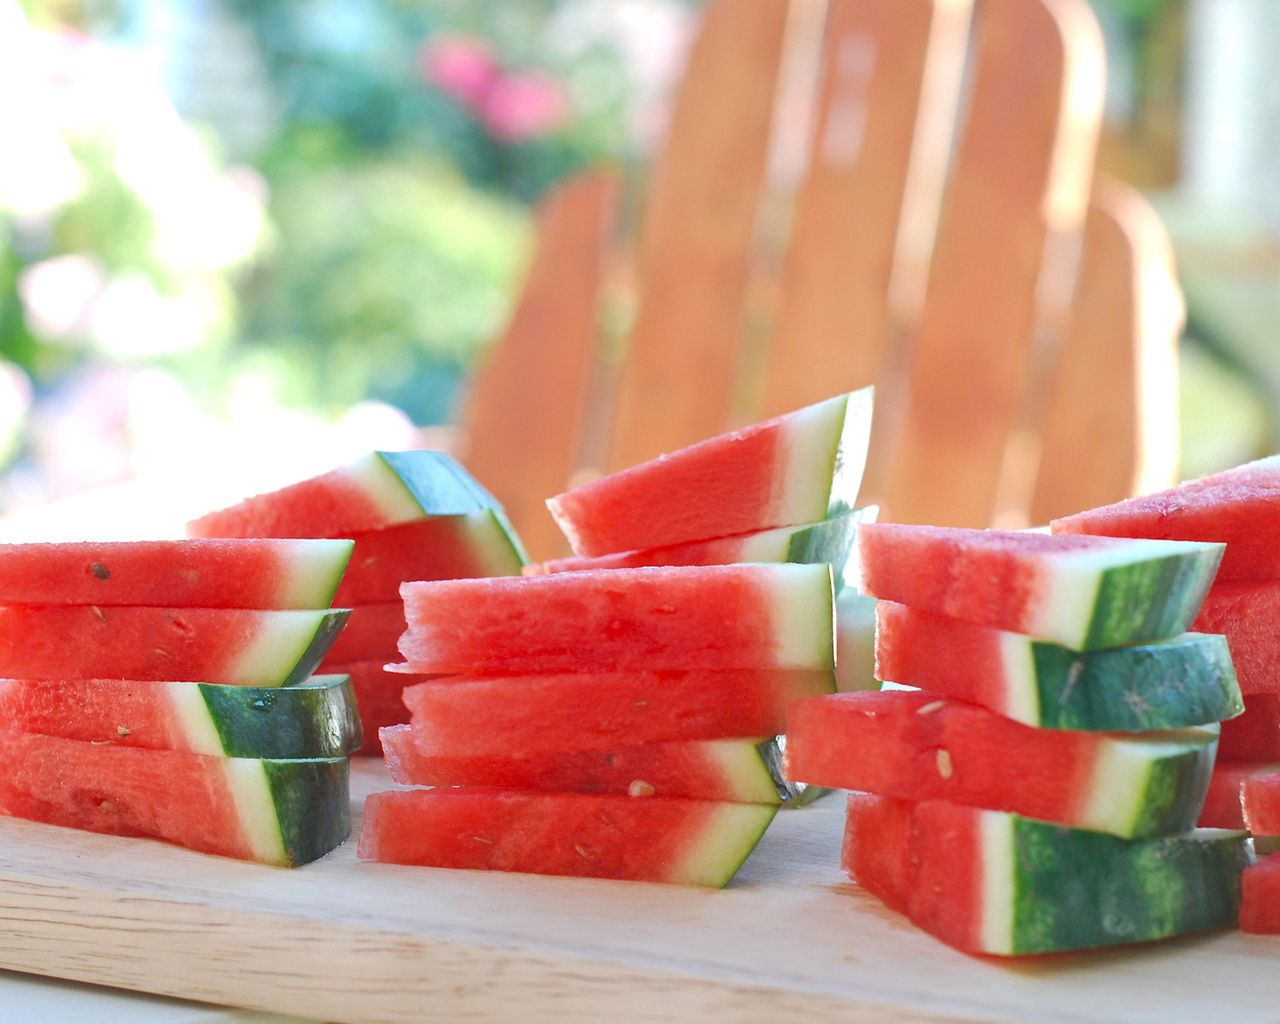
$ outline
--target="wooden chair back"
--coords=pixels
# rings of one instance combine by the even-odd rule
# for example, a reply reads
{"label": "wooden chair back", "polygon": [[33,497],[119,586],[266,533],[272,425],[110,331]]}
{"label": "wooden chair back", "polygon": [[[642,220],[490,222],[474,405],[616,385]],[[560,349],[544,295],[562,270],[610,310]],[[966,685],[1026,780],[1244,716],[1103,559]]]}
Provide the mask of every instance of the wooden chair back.
{"label": "wooden chair back", "polygon": [[[1104,80],[1102,36],[1082,0],[827,0],[816,73],[806,171],[793,186],[771,173],[782,70],[804,57],[798,24],[820,0],[711,0],[676,95],[668,135],[648,177],[638,235],[632,246],[609,231],[617,182],[596,170],[566,182],[543,203],[533,258],[515,314],[471,388],[462,418],[472,470],[504,500],[535,557],[563,550],[541,502],[577,475],[624,467],[738,425],[870,383],[878,385],[876,428],[863,500],[881,502],[885,519],[970,526],[1027,524],[1172,481],[1176,347],[1182,315],[1166,236],[1141,197],[1115,183],[1093,184]],[[610,248],[622,255],[635,312],[620,367],[602,357],[596,320]]]}

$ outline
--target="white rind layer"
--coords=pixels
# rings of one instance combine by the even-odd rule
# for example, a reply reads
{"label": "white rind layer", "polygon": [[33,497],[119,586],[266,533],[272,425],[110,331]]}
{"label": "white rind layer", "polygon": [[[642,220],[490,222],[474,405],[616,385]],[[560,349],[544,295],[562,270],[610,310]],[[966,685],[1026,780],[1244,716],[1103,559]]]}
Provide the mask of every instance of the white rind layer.
{"label": "white rind layer", "polygon": [[1008,717],[1028,725],[1037,726],[1040,721],[1040,698],[1034,661],[1032,639],[1020,635],[1002,631],[999,640],[1000,658],[1005,681],[1005,702],[1000,711]]}
{"label": "white rind layer", "polygon": [[1129,739],[1116,735],[1107,737],[1100,745],[1084,804],[1080,809],[1077,827],[1122,836],[1130,835],[1142,809],[1147,793],[1149,776],[1154,765],[1163,758],[1175,756],[1186,750],[1196,737],[1202,735],[1208,740],[1218,733],[1218,726],[1214,725],[1175,734],[1162,734],[1169,738],[1159,739],[1154,736]]}
{"label": "white rind layer", "polygon": [[783,420],[777,458],[779,462],[774,475],[774,490],[771,503],[776,511],[771,518],[780,523],[804,523],[824,519],[829,511],[831,487],[836,465],[836,458],[850,397],[842,395],[788,414]]}
{"label": "white rind layer", "polygon": [[672,881],[688,884],[720,888],[728,883],[778,810],[776,805],[719,802],[682,861],[673,866]]}
{"label": "white rind layer", "polygon": [[326,613],[322,611],[263,611],[263,625],[253,640],[236,661],[234,668],[235,681],[242,685],[279,685],[284,673],[282,669],[291,669],[300,659],[314,640]]}
{"label": "white rind layer", "polygon": [[778,804],[782,801],[777,787],[759,751],[759,744],[766,742],[767,736],[747,739],[724,739],[703,741],[700,745],[710,758],[715,761],[727,777],[733,780],[736,790],[735,799],[744,803],[767,804]]}
{"label": "white rind layer", "polygon": [[225,756],[225,750],[220,736],[209,713],[208,707],[200,687],[190,683],[156,684],[165,686],[171,708],[180,727],[189,750],[194,753],[211,756]]}
{"label": "white rind layer", "polygon": [[787,526],[768,530],[745,537],[741,542],[736,557],[736,561],[745,562],[780,562],[785,560],[790,540],[795,533],[808,526]]}
{"label": "white rind layer", "polygon": [[[321,609],[329,606],[350,558],[355,543],[350,540],[301,540],[294,542],[293,553],[286,568],[289,584],[281,595],[281,607],[289,609]],[[316,594],[323,595],[322,603],[316,603]]]}
{"label": "white rind layer", "polygon": [[810,564],[785,563],[770,566],[768,596],[774,617],[774,646],[777,667],[816,668],[833,668],[835,663],[833,578],[830,566],[824,563]]}
{"label": "white rind layer", "polygon": [[1014,816],[1002,812],[978,811],[977,815],[979,847],[978,856],[981,866],[980,890],[978,904],[981,909],[979,939],[982,952],[997,955],[1013,954],[1014,901],[1017,895],[1014,890]]}
{"label": "white rind layer", "polygon": [[838,692],[879,689],[874,672],[875,661],[874,644],[875,636],[876,600],[861,594],[847,586],[837,597],[835,603],[835,637],[836,659],[835,672]]}
{"label": "white rind layer", "polygon": [[283,865],[288,862],[276,810],[264,766],[260,760],[245,758],[227,758],[222,760],[226,780],[234,801],[245,839],[256,862]]}
{"label": "white rind layer", "polygon": [[1186,552],[1203,550],[1207,545],[1195,542],[1127,539],[1120,543],[1076,551],[1061,551],[1040,556],[1042,567],[1040,573],[1046,584],[1030,608],[1026,632],[1034,636],[1048,639],[1075,650],[1081,649],[1087,638],[1094,617],[1101,581],[1107,571],[1118,567]]}
{"label": "white rind layer", "polygon": [[423,514],[422,507],[390,465],[376,451],[360,457],[342,468],[343,474],[353,481],[368,498],[373,501],[382,513],[387,524],[401,523],[421,518]]}

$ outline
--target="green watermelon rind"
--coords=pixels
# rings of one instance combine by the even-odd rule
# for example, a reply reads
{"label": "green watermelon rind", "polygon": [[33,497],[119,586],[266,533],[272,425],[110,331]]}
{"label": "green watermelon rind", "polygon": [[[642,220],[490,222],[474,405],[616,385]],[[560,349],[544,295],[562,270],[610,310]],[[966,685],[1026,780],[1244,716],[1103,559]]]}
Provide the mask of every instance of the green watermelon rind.
{"label": "green watermelon rind", "polygon": [[1239,909],[1241,873],[1250,860],[1245,832],[1201,830],[1133,841],[995,812],[981,812],[984,847],[1004,868],[1005,890],[993,879],[996,900],[1003,903],[984,924],[990,929],[984,952],[1025,955],[1148,941],[1188,933],[1235,926]]}
{"label": "green watermelon rind", "polygon": [[779,561],[799,563],[828,563],[832,569],[835,595],[842,594],[847,581],[856,577],[857,539],[857,528],[860,523],[875,521],[879,511],[878,506],[871,505],[838,513],[826,520],[793,530],[788,537],[786,547]]}
{"label": "green watermelon rind", "polygon": [[1101,750],[1079,818],[1075,826],[1126,838],[1140,838],[1184,832],[1194,827],[1206,795],[1216,755],[1219,728],[1212,726],[1202,728],[1112,736]]}
{"label": "green watermelon rind", "polygon": [[417,450],[404,452],[373,452],[373,458],[381,462],[401,489],[418,508],[422,516],[456,516],[500,508],[496,499],[447,453],[433,450]]}
{"label": "green watermelon rind", "polygon": [[283,855],[282,864],[294,867],[317,860],[345,841],[351,829],[349,778],[349,760],[345,758],[320,759],[262,759],[260,763],[265,776],[274,812],[273,826]]}
{"label": "green watermelon rind", "polygon": [[[1012,634],[1006,634],[1005,663],[1012,686],[1029,691],[1035,706],[1021,713],[1003,709],[1015,719],[1036,727],[1090,731],[1134,732],[1183,728],[1227,720],[1243,712],[1244,704],[1225,637],[1214,634],[1184,633],[1170,640],[1085,652]],[[1010,660],[1031,670],[1027,673],[1011,669]],[[1016,648],[1012,660],[1009,656],[1008,645]]]}
{"label": "green watermelon rind", "polygon": [[1085,650],[1100,649],[1170,637],[1186,630],[1195,617],[1212,582],[1223,551],[1223,545],[1186,542],[1166,542],[1186,544],[1186,551],[1106,569],[1100,577],[1091,615],[1079,648]]}
{"label": "green watermelon rind", "polygon": [[[189,731],[197,752],[230,757],[285,759],[334,757],[346,755],[362,746],[363,736],[354,690],[347,675],[312,676],[302,682],[282,687],[234,686],[208,683],[170,684],[180,688],[195,687],[200,696],[205,723]],[[203,749],[207,744],[199,742],[204,735],[216,739],[217,749]]]}

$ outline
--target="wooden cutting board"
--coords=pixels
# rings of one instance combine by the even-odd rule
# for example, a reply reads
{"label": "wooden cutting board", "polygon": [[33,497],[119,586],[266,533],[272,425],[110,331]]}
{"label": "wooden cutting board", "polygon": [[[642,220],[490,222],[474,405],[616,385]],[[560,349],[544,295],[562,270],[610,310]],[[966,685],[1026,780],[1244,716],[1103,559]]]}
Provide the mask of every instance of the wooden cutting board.
{"label": "wooden cutting board", "polygon": [[[105,837],[0,818],[0,967],[151,992],[342,1022],[430,1022],[776,1021],[793,1012],[824,1022],[974,1021],[987,1022],[1274,1022],[1280,1019],[1280,940],[1223,933],[1128,950],[1010,963],[967,958],[925,936],[848,883],[837,868],[843,801],[833,795],[802,811],[784,811],[733,884],[722,892],[681,887],[395,867],[356,862],[353,841],[318,863],[291,872],[210,857],[147,841]],[[356,796],[388,786],[379,764],[361,763],[356,773]]]}

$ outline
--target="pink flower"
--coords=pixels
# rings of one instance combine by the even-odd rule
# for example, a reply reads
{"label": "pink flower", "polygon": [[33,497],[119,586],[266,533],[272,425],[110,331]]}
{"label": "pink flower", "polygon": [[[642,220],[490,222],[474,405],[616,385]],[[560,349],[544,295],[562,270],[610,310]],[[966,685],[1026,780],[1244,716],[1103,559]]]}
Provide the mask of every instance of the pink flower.
{"label": "pink flower", "polygon": [[424,79],[479,116],[500,73],[498,61],[492,49],[485,41],[470,36],[438,36],[424,42],[419,54],[420,70]]}
{"label": "pink flower", "polygon": [[488,93],[480,118],[491,135],[496,139],[506,142],[518,142],[548,134],[562,125],[569,115],[570,107],[568,97],[562,85],[550,75],[536,72],[504,74],[493,83]]}

